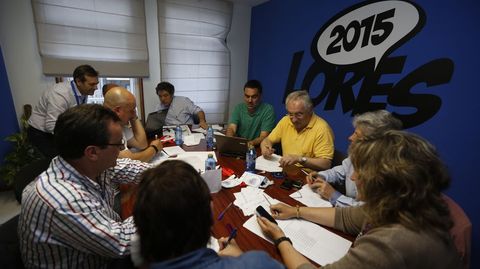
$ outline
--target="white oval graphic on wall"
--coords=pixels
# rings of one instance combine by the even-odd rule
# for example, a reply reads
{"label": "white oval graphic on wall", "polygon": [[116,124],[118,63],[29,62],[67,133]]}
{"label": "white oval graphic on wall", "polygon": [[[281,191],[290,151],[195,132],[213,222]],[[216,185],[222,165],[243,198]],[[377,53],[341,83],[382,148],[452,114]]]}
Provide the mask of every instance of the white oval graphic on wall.
{"label": "white oval graphic on wall", "polygon": [[321,31],[316,44],[319,55],[327,62],[338,65],[345,65],[357,63],[374,58],[376,68],[381,59],[388,50],[389,54],[395,48],[403,42],[400,41],[409,35],[415,29],[420,30],[423,26],[425,17],[420,15],[421,9],[410,2],[398,1],[382,1],[364,5],[359,7],[354,6],[352,10],[348,9],[332,18],[324,27],[324,31]]}

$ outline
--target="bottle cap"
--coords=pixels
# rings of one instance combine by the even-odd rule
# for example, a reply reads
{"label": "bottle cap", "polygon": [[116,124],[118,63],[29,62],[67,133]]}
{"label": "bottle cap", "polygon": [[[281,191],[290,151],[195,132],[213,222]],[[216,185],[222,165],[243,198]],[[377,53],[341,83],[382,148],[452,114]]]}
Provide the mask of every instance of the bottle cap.
{"label": "bottle cap", "polygon": [[213,158],[213,154],[208,154],[208,158]]}

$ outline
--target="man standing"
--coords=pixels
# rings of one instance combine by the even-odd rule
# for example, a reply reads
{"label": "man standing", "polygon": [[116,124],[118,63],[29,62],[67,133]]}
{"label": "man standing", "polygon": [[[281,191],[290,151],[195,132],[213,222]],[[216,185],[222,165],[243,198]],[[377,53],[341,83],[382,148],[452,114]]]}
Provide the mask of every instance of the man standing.
{"label": "man standing", "polygon": [[[135,96],[125,88],[118,86],[109,89],[104,98],[104,105],[114,111],[120,119],[123,126],[123,139],[125,142],[125,149],[120,152],[119,158],[128,158],[136,160],[140,160],[146,162],[150,161],[162,147],[161,141],[157,139],[153,140],[149,146],[145,131],[136,113],[136,103]],[[127,148],[132,147],[138,150],[134,152]]]}
{"label": "man standing", "polygon": [[105,268],[112,260],[129,254],[131,236],[137,231],[132,218],[122,221],[113,208],[114,198],[114,186],[120,183],[138,182],[139,174],[149,168],[149,164],[128,159],[116,159],[124,146],[122,139],[122,127],[116,114],[102,105],[88,104],[71,108],[59,116],[54,130],[55,142],[58,146],[59,155],[52,160],[48,169],[27,186],[23,192],[18,231],[23,263],[28,268]]}
{"label": "man standing", "polygon": [[208,126],[205,118],[205,114],[203,110],[199,107],[194,104],[189,98],[181,96],[174,96],[175,91],[174,87],[171,83],[167,82],[160,82],[156,88],[156,92],[159,97],[160,101],[159,108],[157,113],[166,113],[164,125],[193,124],[197,121],[201,128],[206,129]]}
{"label": "man standing", "polygon": [[275,116],[273,106],[269,104],[261,102],[262,92],[262,84],[257,80],[249,80],[244,87],[244,103],[239,104],[235,107],[229,120],[229,124],[226,133],[227,136],[238,136],[250,140],[249,143],[255,146],[259,145],[264,138],[268,136],[274,127],[275,121]]}
{"label": "man standing", "polygon": [[279,163],[283,166],[298,164],[312,169],[321,170],[330,169],[334,151],[334,135],[328,123],[313,112],[313,105],[307,91],[294,91],[287,96],[286,101],[286,108],[288,115],[283,117],[267,138],[264,139],[261,144],[262,155],[268,159],[273,153],[272,144],[281,142],[283,155]]}
{"label": "man standing", "polygon": [[98,80],[98,72],[92,67],[88,65],[81,65],[76,68],[73,73],[73,81],[58,83],[51,88],[44,92],[39,101],[32,111],[32,114],[28,122],[29,126],[28,131],[28,137],[31,143],[38,148],[45,157],[50,159],[58,155],[53,142],[53,130],[58,116],[69,108],[85,103],[88,95],[93,95],[97,88]]}

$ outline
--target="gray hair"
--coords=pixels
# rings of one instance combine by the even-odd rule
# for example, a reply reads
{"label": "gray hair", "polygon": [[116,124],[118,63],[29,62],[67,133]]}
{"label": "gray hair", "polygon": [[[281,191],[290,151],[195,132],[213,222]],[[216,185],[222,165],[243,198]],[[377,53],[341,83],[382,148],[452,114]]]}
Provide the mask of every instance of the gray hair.
{"label": "gray hair", "polygon": [[287,106],[289,102],[294,101],[300,100],[303,101],[305,108],[308,111],[312,111],[313,109],[313,104],[309,96],[308,92],[304,90],[299,90],[301,91],[294,91],[289,94],[286,99],[285,105]]}
{"label": "gray hair", "polygon": [[396,118],[389,112],[385,110],[378,110],[364,113],[360,115],[356,115],[353,120],[353,126],[360,129],[365,136],[380,135],[389,130],[402,130],[402,122]]}

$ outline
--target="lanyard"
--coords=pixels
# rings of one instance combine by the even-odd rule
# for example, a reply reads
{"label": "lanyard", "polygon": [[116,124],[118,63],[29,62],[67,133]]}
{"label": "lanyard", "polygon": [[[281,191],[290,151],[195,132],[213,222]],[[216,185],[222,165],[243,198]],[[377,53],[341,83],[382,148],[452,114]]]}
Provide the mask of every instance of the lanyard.
{"label": "lanyard", "polygon": [[[74,81],[72,81],[74,80],[70,81],[71,88],[75,97],[77,105],[80,105],[80,101],[79,97],[76,92],[75,90]],[[82,98],[82,105],[85,101],[85,98]],[[82,95],[81,97],[83,97]]]}

